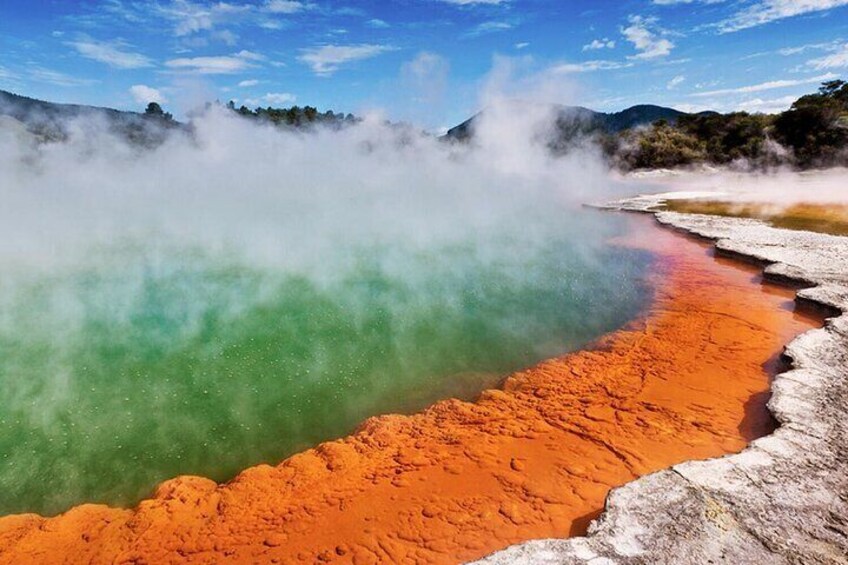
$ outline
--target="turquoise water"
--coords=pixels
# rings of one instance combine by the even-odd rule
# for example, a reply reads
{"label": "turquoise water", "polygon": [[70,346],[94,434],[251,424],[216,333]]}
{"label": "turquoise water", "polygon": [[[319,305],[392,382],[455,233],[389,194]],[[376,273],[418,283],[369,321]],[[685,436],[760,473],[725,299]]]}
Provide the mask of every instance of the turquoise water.
{"label": "turquoise water", "polygon": [[128,505],[151,493],[155,483],[189,472],[224,481],[251,464],[277,462],[300,449],[349,433],[368,416],[391,412],[412,412],[446,396],[471,399],[512,371],[581,346],[633,318],[647,299],[643,277],[650,262],[644,254],[604,245],[605,239],[623,232],[622,218],[574,209],[566,216],[552,215],[540,233],[517,223],[488,238],[469,238],[433,246],[393,243],[350,244],[308,269],[246,259],[238,253],[196,245],[128,240],[95,246],[50,268],[11,264],[0,274],[0,513],[31,511],[52,514],[84,501]]}

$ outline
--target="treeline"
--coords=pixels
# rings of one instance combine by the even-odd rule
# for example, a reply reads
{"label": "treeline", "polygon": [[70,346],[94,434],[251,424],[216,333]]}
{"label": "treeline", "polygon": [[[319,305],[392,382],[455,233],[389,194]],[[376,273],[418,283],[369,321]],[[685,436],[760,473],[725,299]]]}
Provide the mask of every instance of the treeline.
{"label": "treeline", "polygon": [[625,170],[680,167],[700,164],[733,165],[748,168],[767,168],[783,165],[795,166],[803,169],[834,166],[848,166],[848,83],[840,80],[825,82],[817,93],[804,96],[795,102],[789,110],[777,115],[750,114],[741,112],[727,114],[709,113],[682,115],[673,122],[660,120],[647,127],[631,129],[617,134],[605,134],[600,137],[605,152],[613,165]]}
{"label": "treeline", "polygon": [[252,110],[243,105],[236,109],[235,101],[229,101],[226,107],[242,116],[256,119],[269,121],[277,125],[283,125],[295,127],[302,127],[317,124],[339,127],[343,125],[353,124],[359,121],[353,114],[335,113],[331,110],[321,113],[313,106],[293,106],[289,108],[258,107]]}

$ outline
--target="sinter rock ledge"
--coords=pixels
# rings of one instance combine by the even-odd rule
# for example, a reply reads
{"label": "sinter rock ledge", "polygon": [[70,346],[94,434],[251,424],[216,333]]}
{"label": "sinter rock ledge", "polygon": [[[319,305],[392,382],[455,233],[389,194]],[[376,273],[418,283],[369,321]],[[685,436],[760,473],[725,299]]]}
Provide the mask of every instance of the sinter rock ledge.
{"label": "sinter rock ledge", "polygon": [[[658,222],[714,240],[718,251],[767,263],[766,276],[808,284],[797,297],[842,312],[823,328],[810,331],[795,339],[784,351],[794,367],[774,380],[769,408],[781,425],[773,435],[752,442],[742,453],[711,460],[687,462],[642,478],[610,492],[602,516],[591,525],[587,537],[564,540],[541,540],[514,546],[478,562],[482,564],[531,564],[734,563],[778,564],[785,563],[848,564],[848,313],[848,238],[772,228],[761,221],[655,211]],[[607,209],[651,212],[671,195],[642,196],[605,205]]]}

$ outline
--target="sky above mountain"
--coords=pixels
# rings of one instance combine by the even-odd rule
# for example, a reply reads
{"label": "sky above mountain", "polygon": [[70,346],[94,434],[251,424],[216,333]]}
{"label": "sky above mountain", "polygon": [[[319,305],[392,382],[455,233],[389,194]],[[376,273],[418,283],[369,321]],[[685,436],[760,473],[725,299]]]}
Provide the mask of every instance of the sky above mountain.
{"label": "sky above mountain", "polygon": [[798,95],[815,90],[819,81],[848,77],[848,0],[271,0],[203,2],[199,0],[105,1],[3,0],[0,6],[0,88],[37,98],[138,110],[153,100],[181,115],[207,100],[233,101],[250,107],[307,104],[347,112],[381,111],[392,119],[413,121],[433,129],[457,123],[481,107],[493,94],[614,110],[640,103],[667,105],[686,111],[709,109],[771,112],[786,109]]}

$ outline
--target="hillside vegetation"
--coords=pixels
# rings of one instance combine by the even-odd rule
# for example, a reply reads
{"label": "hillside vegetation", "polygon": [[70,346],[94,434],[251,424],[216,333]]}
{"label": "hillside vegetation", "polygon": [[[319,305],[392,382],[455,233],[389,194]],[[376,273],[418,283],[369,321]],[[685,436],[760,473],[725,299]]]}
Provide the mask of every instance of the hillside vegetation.
{"label": "hillside vegetation", "polygon": [[[132,144],[151,147],[161,144],[172,131],[179,131],[190,134],[193,126],[175,120],[172,114],[164,110],[158,102],[150,102],[143,113],[116,110],[109,108],[49,102],[31,98],[0,90],[0,116],[9,116],[39,142],[44,143],[66,141],[78,124],[87,124],[99,126],[105,131],[123,138]],[[281,108],[268,107],[251,110],[244,106],[236,108],[234,102],[228,102],[226,108],[247,119],[268,122],[281,127],[307,128],[318,124],[337,128],[358,122],[359,118],[351,114],[335,113],[331,110],[322,113],[312,106]],[[13,126],[9,123],[3,122],[8,128]]]}
{"label": "hillside vegetation", "polygon": [[144,146],[154,146],[162,143],[171,131],[185,129],[184,125],[173,120],[171,114],[165,113],[157,103],[151,103],[143,114],[99,107],[71,104],[61,104],[39,100],[0,90],[0,115],[10,117],[18,122],[40,142],[55,142],[67,140],[74,123],[98,124],[111,133],[125,138],[132,143]]}
{"label": "hillside vegetation", "polygon": [[[612,167],[626,171],[644,169],[673,168],[705,164],[745,169],[766,169],[779,166],[790,166],[801,169],[848,166],[848,83],[840,79],[822,83],[818,92],[801,97],[785,112],[775,115],[738,112],[723,114],[712,112],[689,114],[670,108],[648,105],[635,106],[616,113],[600,113],[581,107],[551,106],[553,126],[542,141],[554,154],[564,154],[589,140],[598,144]],[[191,133],[192,126],[179,123],[156,103],[149,104],[145,113],[125,112],[106,108],[50,103],[0,91],[0,115],[12,116],[41,141],[61,141],[68,137],[68,124],[79,118],[97,120],[107,125],[109,130],[139,144],[148,146],[160,144],[172,130]],[[318,125],[338,129],[361,121],[353,115],[320,110],[311,106],[283,108],[249,108],[229,102],[226,108],[244,118],[288,128],[308,129]],[[471,143],[485,110],[448,131],[443,140],[458,143]]]}
{"label": "hillside vegetation", "polygon": [[[652,105],[637,105],[615,113],[604,113],[577,106],[550,105],[550,110],[554,120],[557,139],[552,141],[552,148],[564,148],[569,146],[571,141],[578,137],[599,133],[616,134],[631,128],[648,125],[659,120],[674,121],[685,114],[675,109]],[[464,142],[472,140],[477,125],[488,111],[484,110],[458,125],[448,130],[444,140]],[[525,103],[513,100],[515,110],[520,111]]]}
{"label": "hillside vegetation", "polygon": [[[588,141],[599,144],[612,167],[626,171],[642,169],[672,168],[706,164],[744,169],[764,169],[780,166],[790,166],[803,169],[848,165],[848,83],[840,80],[824,82],[818,92],[801,97],[787,111],[777,115],[740,112],[721,114],[716,112],[684,113],[671,108],[647,105],[634,106],[618,113],[599,113],[582,107],[552,106],[554,124],[550,136],[542,140],[553,153],[563,154]],[[444,139],[452,142],[473,143],[476,127],[486,113],[485,110],[448,131]],[[521,111],[522,103],[516,103],[517,111]]]}
{"label": "hillside vegetation", "polygon": [[615,134],[601,134],[601,142],[607,156],[614,165],[623,170],[665,168],[703,164],[728,165],[743,168],[766,168],[781,165],[791,165],[802,169],[848,165],[848,83],[840,80],[825,82],[816,93],[804,96],[795,102],[789,110],[777,115],[751,114],[740,112],[725,114],[708,113],[695,115],[683,114],[674,121],[660,120],[646,127],[634,128]]}
{"label": "hillside vegetation", "polygon": [[257,107],[254,111],[243,105],[237,109],[233,100],[227,103],[228,109],[237,113],[241,116],[270,122],[274,124],[295,127],[304,127],[314,124],[319,124],[339,127],[343,125],[355,123],[360,120],[352,114],[335,113],[332,109],[322,113],[316,108],[308,105],[303,107],[295,106],[289,108]]}

